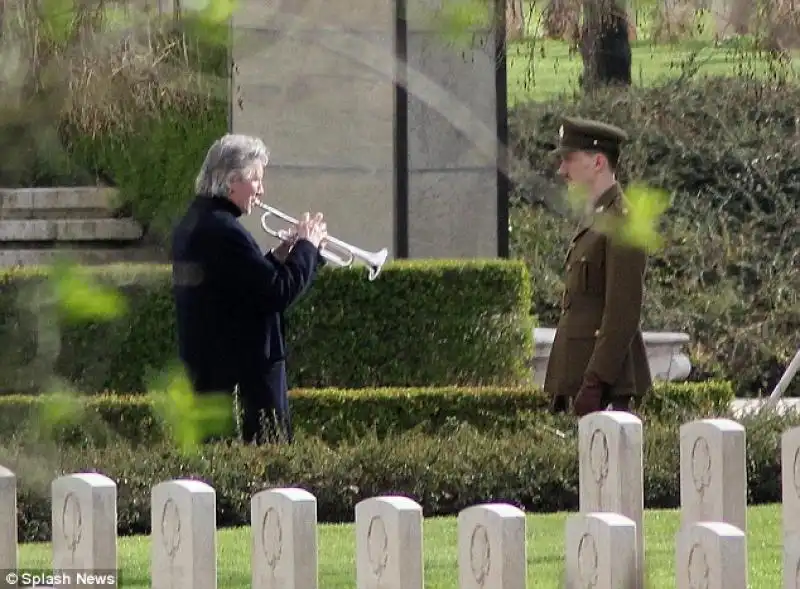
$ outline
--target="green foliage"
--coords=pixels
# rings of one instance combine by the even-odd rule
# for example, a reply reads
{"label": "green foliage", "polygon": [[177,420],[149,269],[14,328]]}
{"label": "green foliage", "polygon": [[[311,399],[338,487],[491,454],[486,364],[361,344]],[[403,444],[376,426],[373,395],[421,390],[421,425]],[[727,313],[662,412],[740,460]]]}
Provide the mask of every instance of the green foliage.
{"label": "green foliage", "polygon": [[3,89],[5,101],[0,116],[1,134],[14,139],[1,143],[0,183],[6,186],[50,186],[100,183],[117,187],[121,196],[120,208],[150,229],[154,241],[165,235],[175,217],[192,195],[195,175],[212,141],[228,131],[230,15],[236,6],[233,0],[212,2],[198,10],[177,10],[177,14],[161,15],[130,5],[124,11],[101,0],[46,0],[37,12],[24,4],[11,7],[6,19],[24,24],[6,41],[26,46],[17,51],[23,61],[19,70],[25,74]]}
{"label": "green foliage", "polygon": [[[528,309],[530,298],[529,281],[524,263],[500,261],[438,261],[434,262],[396,262],[386,267],[378,281],[366,282],[362,269],[323,269],[314,288],[287,313],[289,345],[293,355],[288,374],[294,387],[327,387],[473,385],[517,385],[528,381],[532,334]],[[91,393],[106,390],[146,393],[151,379],[171,369],[177,354],[170,267],[146,265],[122,265],[82,270],[83,276],[102,286],[118,289],[126,301],[127,313],[118,317],[67,323],[59,331],[39,307],[26,304],[51,274],[42,267],[0,272],[0,343],[13,352],[0,359],[0,374],[5,392],[41,391],[54,375],[80,391]],[[40,334],[51,333],[49,346],[44,346]]]}
{"label": "green foliage", "polygon": [[[564,254],[576,223],[562,216],[568,209],[556,195],[560,189],[549,152],[555,146],[561,114],[602,119],[624,127],[631,138],[621,161],[620,178],[624,185],[648,185],[669,194],[669,207],[656,227],[662,247],[652,255],[648,272],[643,324],[645,330],[684,331],[692,337],[693,378],[718,377],[734,381],[739,397],[770,391],[797,350],[800,325],[800,277],[797,254],[800,247],[800,159],[796,147],[795,115],[800,107],[800,87],[743,78],[670,81],[661,88],[601,91],[572,105],[561,102],[521,105],[510,114],[514,150],[520,165],[514,170],[515,188],[511,238],[513,255],[526,261],[532,273],[533,311],[541,325],[554,326],[558,319]],[[795,379],[786,395],[800,393],[800,380]],[[657,210],[661,205],[654,201],[647,205]]]}
{"label": "green foliage", "polygon": [[[311,489],[318,501],[318,517],[321,522],[352,521],[354,507],[360,500],[381,494],[404,494],[420,502],[427,517],[451,515],[468,506],[489,501],[505,501],[535,512],[574,510],[578,507],[577,424],[574,419],[538,413],[535,418],[515,429],[498,432],[455,419],[434,433],[410,429],[385,437],[372,434],[333,443],[303,434],[291,445],[258,447],[223,443],[209,445],[188,456],[165,444],[137,449],[122,442],[102,447],[47,446],[25,438],[10,439],[7,447],[0,450],[0,461],[18,474],[20,537],[23,541],[48,541],[50,532],[50,482],[59,475],[76,472],[102,472],[118,484],[118,517],[120,534],[147,534],[150,530],[149,494],[158,482],[180,478],[198,478],[213,486],[217,493],[217,523],[219,527],[249,525],[251,496],[264,488],[290,486]],[[679,427],[690,419],[644,419],[645,506],[649,508],[680,506]],[[780,433],[800,423],[799,416],[787,417],[754,416],[739,420],[747,429],[748,500],[752,503],[780,501]],[[565,434],[564,438],[553,433],[557,428]]]}
{"label": "green foliage", "polygon": [[130,128],[108,128],[89,136],[79,127],[65,126],[64,133],[74,160],[110,179],[119,190],[120,204],[127,212],[153,232],[156,237],[165,237],[177,218],[194,195],[194,179],[211,143],[228,130],[227,109],[224,101],[209,99],[208,103],[193,99],[186,104],[166,106],[160,113],[141,115]]}
{"label": "green foliage", "polygon": [[[483,432],[507,433],[519,430],[540,422],[549,406],[549,400],[537,387],[494,388],[427,387],[423,388],[296,389],[290,392],[294,431],[302,437],[314,437],[331,444],[353,442],[364,437],[375,436],[381,439],[411,431],[432,435],[460,424],[466,424]],[[177,378],[170,376],[172,388],[167,396],[160,394],[165,388],[157,385],[151,395],[104,394],[85,397],[69,397],[71,413],[53,424],[44,439],[55,441],[60,445],[99,446],[126,444],[145,447],[172,441],[184,449],[200,438],[188,429],[191,413],[197,411],[195,401]],[[695,416],[713,416],[726,413],[733,397],[733,390],[729,383],[712,381],[705,383],[658,383],[637,410],[647,420],[691,419]],[[58,395],[11,395],[0,397],[0,432],[5,437],[18,436],[33,440],[41,408],[48,408],[64,396]],[[229,402],[215,399],[215,405],[201,410],[207,414],[212,413],[218,433],[231,424],[219,416],[223,411],[232,414]]]}

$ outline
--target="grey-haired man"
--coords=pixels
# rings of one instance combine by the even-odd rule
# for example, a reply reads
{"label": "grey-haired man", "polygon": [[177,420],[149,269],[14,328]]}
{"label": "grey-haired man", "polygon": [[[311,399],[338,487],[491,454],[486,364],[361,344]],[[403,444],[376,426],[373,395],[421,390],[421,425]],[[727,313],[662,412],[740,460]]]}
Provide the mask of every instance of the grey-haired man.
{"label": "grey-haired man", "polygon": [[269,153],[261,139],[244,135],[225,135],[211,146],[196,180],[195,198],[173,232],[172,248],[173,284],[180,356],[196,393],[233,393],[237,387],[242,408],[242,431],[245,442],[261,443],[292,439],[285,360],[286,352],[283,313],[309,288],[323,260],[319,249],[327,235],[322,215],[303,214],[294,234],[277,248],[264,255],[255,240],[239,221],[241,215],[250,212],[254,198],[263,199],[263,181]]}

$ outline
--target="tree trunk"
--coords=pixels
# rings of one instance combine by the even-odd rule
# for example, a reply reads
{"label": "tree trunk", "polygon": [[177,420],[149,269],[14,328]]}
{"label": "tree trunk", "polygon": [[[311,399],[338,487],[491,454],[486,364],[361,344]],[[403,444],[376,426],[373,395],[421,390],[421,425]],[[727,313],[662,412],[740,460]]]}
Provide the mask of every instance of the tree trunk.
{"label": "tree trunk", "polygon": [[602,86],[613,85],[629,86],[631,82],[631,69],[632,65],[628,17],[624,6],[620,6],[622,0],[584,0],[583,6],[584,24],[581,37],[581,51],[584,67],[581,84],[585,92],[590,92]]}
{"label": "tree trunk", "polygon": [[517,41],[523,39],[525,35],[525,24],[523,0],[505,0],[506,4],[506,41]]}

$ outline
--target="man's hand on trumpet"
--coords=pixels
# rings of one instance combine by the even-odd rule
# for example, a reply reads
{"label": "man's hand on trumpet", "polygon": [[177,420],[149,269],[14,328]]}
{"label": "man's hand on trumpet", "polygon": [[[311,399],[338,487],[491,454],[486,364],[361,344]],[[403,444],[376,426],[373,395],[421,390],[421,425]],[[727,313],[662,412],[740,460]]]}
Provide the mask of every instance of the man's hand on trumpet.
{"label": "man's hand on trumpet", "polygon": [[312,219],[309,212],[305,212],[298,222],[297,229],[297,239],[305,239],[311,242],[315,247],[320,248],[323,242],[328,237],[326,223],[324,222],[322,213],[317,213]]}
{"label": "man's hand on trumpet", "polygon": [[283,230],[278,232],[281,240],[281,243],[276,247],[272,249],[272,254],[279,262],[283,263],[287,257],[297,240],[297,231]]}
{"label": "man's hand on trumpet", "polygon": [[272,250],[273,255],[279,262],[284,262],[298,239],[305,239],[309,241],[318,248],[324,247],[324,242],[327,237],[326,223],[324,222],[322,213],[317,213],[312,219],[309,213],[305,213],[300,219],[295,230],[283,230],[278,232],[281,239],[281,244]]}

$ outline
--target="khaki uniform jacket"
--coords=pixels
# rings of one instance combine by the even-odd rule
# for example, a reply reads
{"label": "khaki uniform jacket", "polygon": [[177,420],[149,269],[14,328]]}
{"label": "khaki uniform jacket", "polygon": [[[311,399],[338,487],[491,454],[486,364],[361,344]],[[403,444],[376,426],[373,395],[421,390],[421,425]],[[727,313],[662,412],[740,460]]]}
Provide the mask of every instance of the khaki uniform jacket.
{"label": "khaki uniform jacket", "polygon": [[607,229],[609,224],[619,223],[626,213],[626,204],[621,188],[616,184],[598,199],[594,215],[582,225],[572,240],[565,261],[566,272],[561,314],[547,367],[544,390],[554,397],[564,396],[573,397],[578,393],[585,374],[590,371],[610,387],[610,398],[623,396],[641,397],[652,385],[640,323],[647,255],[644,250],[631,247],[615,239],[614,229]]}

